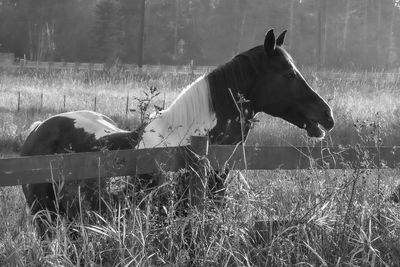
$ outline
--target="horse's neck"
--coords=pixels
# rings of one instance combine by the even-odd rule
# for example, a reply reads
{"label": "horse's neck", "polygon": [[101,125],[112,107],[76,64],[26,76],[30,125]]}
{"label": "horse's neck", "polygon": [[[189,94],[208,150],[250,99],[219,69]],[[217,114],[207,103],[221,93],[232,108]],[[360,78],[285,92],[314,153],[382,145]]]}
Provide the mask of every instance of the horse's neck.
{"label": "horse's neck", "polygon": [[[244,103],[241,105],[236,102],[238,93],[242,93],[246,99],[249,95],[258,75],[249,61],[236,58],[213,71],[205,77],[201,77],[192,84],[187,87],[176,99],[167,110],[160,113],[144,130],[141,143],[140,141],[138,148],[167,146],[180,146],[189,144],[190,136],[195,135],[205,135],[209,133],[211,144],[236,144],[246,138],[250,128],[250,120],[254,115],[254,111],[251,103]],[[238,111],[242,108],[242,114]]]}
{"label": "horse's neck", "polygon": [[217,121],[217,125],[209,132],[210,142],[211,144],[228,145],[235,145],[241,142],[246,141],[248,134],[251,128],[251,120],[255,114],[247,113],[244,111],[241,116],[239,115],[233,118],[219,119]]}
{"label": "horse's neck", "polygon": [[190,136],[195,135],[206,135],[210,129],[214,127],[216,123],[210,92],[207,82],[204,77],[200,78],[183,90],[179,96],[175,100],[168,109],[165,110],[155,117],[144,130],[142,140],[139,144],[138,148],[150,147],[189,145]]}
{"label": "horse's neck", "polygon": [[238,94],[242,94],[245,99],[249,98],[249,95],[258,75],[255,71],[253,66],[249,66],[251,62],[235,59],[224,65],[207,75],[207,79],[209,84],[212,97],[214,103],[217,121],[217,125],[210,131],[210,143],[215,144],[234,145],[246,139],[250,129],[251,120],[256,115],[251,103],[246,102],[242,104],[238,103]]}

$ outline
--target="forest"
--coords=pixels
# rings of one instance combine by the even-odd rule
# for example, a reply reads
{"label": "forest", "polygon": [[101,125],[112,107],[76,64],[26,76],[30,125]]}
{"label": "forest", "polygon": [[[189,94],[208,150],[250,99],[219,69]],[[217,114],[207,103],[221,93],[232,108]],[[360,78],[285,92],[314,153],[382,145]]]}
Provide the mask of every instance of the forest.
{"label": "forest", "polygon": [[[289,30],[286,46],[299,65],[335,68],[366,69],[387,69],[399,66],[400,32],[399,0],[222,0],[0,0],[0,52],[13,52],[17,58],[42,61],[104,62],[113,64],[117,62],[137,64],[141,53],[144,64],[170,64],[179,65],[193,63],[197,65],[218,65],[240,52],[262,43],[266,31],[272,27],[278,32],[285,29]],[[139,43],[141,35],[143,42],[142,50]],[[143,32],[140,26],[143,14]]]}

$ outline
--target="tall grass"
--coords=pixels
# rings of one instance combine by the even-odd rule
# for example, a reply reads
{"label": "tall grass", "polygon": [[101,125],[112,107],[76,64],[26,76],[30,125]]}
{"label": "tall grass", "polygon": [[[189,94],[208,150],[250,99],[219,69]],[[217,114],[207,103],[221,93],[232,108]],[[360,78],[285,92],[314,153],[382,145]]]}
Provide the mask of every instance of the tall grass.
{"label": "tall grass", "polygon": [[41,240],[35,234],[31,216],[26,215],[21,194],[2,189],[0,229],[0,264],[16,266],[157,266],[261,266],[292,266],[296,264],[302,266],[398,266],[400,262],[400,245],[399,241],[400,219],[399,207],[383,200],[392,189],[394,177],[398,175],[398,170],[379,170],[385,181],[378,192],[377,185],[377,170],[349,169],[341,171],[317,170],[242,172],[249,181],[250,190],[237,183],[236,174],[232,172],[224,205],[215,205],[209,200],[204,213],[190,208],[186,217],[179,216],[179,204],[184,200],[177,194],[182,184],[177,185],[177,177],[171,177],[155,192],[143,195],[143,205],[133,205],[129,201],[109,202],[107,212],[99,214],[95,211],[85,211],[77,220],[70,222],[58,216],[48,228],[52,233],[52,239]]}
{"label": "tall grass", "polygon": [[[251,186],[247,189],[239,181],[237,172],[230,172],[224,205],[215,205],[209,200],[204,214],[195,209],[187,211],[188,216],[178,216],[184,189],[177,174],[166,174],[163,185],[153,193],[141,192],[140,204],[128,201],[132,196],[120,195],[120,202],[108,201],[107,212],[100,214],[95,211],[85,211],[73,222],[58,217],[49,228],[54,238],[45,240],[38,238],[32,224],[33,215],[27,215],[23,195],[18,187],[0,188],[0,265],[19,266],[127,266],[187,266],[191,264],[201,266],[400,266],[400,211],[398,206],[385,200],[397,183],[398,169],[360,169],[356,166],[349,166],[343,170],[242,171]],[[134,128],[137,115],[130,113],[126,122],[124,105],[128,92],[131,97],[140,95],[142,89],[156,86],[162,91],[156,105],[169,104],[182,87],[195,77],[178,77],[160,74],[155,78],[149,76],[121,81],[102,79],[87,82],[85,77],[73,77],[69,74],[58,74],[53,77],[43,77],[37,74],[18,76],[3,74],[0,85],[0,93],[9,96],[8,100],[0,103],[2,114],[0,120],[2,151],[18,150],[26,130],[33,121],[45,118],[62,110],[63,95],[67,95],[67,109],[91,109],[91,99],[98,95],[97,110],[112,117],[124,128]],[[337,123],[335,129],[327,138],[328,145],[358,144],[360,160],[364,164],[372,164],[363,151],[365,145],[395,145],[398,137],[398,76],[389,74],[318,72],[307,70],[305,74],[307,80],[332,106]],[[272,145],[303,144],[312,145],[303,132],[278,119],[262,116],[249,138],[248,144]],[[23,94],[22,111],[16,112],[15,98],[18,91]],[[45,97],[43,110],[37,109],[42,91]],[[130,102],[130,108],[135,108],[136,103]]]}

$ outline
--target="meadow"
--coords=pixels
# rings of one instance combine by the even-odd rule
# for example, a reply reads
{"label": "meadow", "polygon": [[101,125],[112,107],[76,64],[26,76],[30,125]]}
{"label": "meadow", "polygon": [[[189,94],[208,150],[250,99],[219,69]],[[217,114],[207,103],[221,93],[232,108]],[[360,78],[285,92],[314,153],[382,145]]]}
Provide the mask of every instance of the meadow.
{"label": "meadow", "polygon": [[[86,211],[76,222],[67,222],[60,218],[52,228],[55,238],[41,241],[35,234],[31,216],[26,211],[24,196],[19,187],[0,188],[0,265],[19,266],[128,266],[186,266],[190,264],[201,266],[331,266],[400,266],[400,208],[387,200],[398,183],[399,169],[378,169],[370,170],[349,166],[342,170],[242,171],[250,185],[250,189],[237,182],[239,173],[232,172],[229,180],[225,204],[219,207],[210,202],[206,214],[194,211],[185,217],[176,216],[175,191],[177,179],[176,175],[169,174],[166,184],[155,193],[145,195],[146,209],[133,208],[128,201],[110,205],[107,214],[99,214],[95,211]],[[153,103],[158,106],[168,106],[184,86],[195,80],[195,76],[169,73],[96,75],[91,77],[84,73],[62,72],[29,72],[19,73],[3,71],[0,76],[0,156],[5,157],[16,156],[32,122],[43,119],[66,110],[94,109],[113,118],[121,128],[134,129],[140,120],[137,107],[150,87],[157,87],[159,94]],[[371,160],[362,151],[363,146],[400,145],[400,74],[381,72],[374,73],[331,70],[319,71],[304,69],[303,74],[311,86],[328,101],[334,111],[336,126],[321,143],[309,140],[303,131],[279,119],[260,114],[258,120],[247,141],[248,145],[360,146],[360,161],[366,164]],[[164,203],[165,217],[161,223],[152,204],[159,196],[167,195],[169,200]],[[80,235],[74,239],[67,234],[71,227]],[[21,96],[18,112],[18,92]],[[128,112],[125,105],[129,95]]]}

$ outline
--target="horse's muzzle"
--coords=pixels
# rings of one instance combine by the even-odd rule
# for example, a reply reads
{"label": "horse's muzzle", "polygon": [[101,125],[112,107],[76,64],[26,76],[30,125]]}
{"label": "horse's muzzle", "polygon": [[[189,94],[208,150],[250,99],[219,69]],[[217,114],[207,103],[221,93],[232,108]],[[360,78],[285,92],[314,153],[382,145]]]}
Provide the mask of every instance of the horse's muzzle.
{"label": "horse's muzzle", "polygon": [[327,132],[331,131],[334,127],[335,122],[334,121],[333,115],[331,110],[329,109],[324,112],[324,118],[320,123],[324,128]]}

